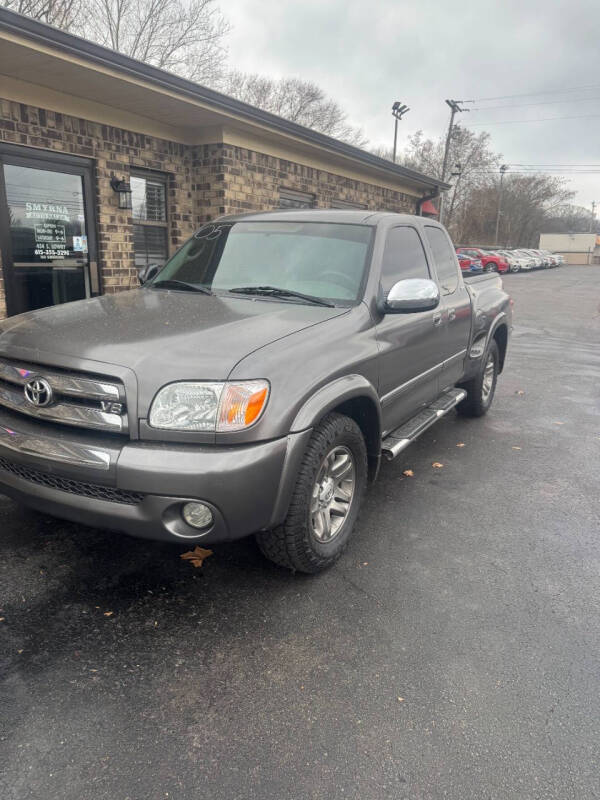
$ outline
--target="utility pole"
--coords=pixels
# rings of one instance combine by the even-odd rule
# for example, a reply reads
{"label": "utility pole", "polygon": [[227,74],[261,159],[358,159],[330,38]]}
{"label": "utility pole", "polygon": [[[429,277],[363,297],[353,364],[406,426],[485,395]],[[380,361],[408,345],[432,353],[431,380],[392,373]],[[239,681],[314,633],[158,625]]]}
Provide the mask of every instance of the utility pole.
{"label": "utility pole", "polygon": [[595,215],[596,201],[592,201],[591,206],[591,214],[590,221],[589,232],[593,232],[593,228],[595,224],[596,220],[595,219]]}
{"label": "utility pole", "polygon": [[451,221],[453,218],[453,214],[458,184],[462,176],[463,167],[461,163],[456,163],[454,166],[455,171],[450,174],[455,179],[451,202],[448,216]]}
{"label": "utility pole", "polygon": [[406,105],[402,105],[399,101],[395,101],[392,107],[392,114],[395,118],[394,129],[393,158],[393,162],[396,163],[397,145],[398,122],[410,109]]}
{"label": "utility pole", "polygon": [[[445,102],[451,108],[451,115],[446,139],[442,171],[441,180],[445,182],[450,145],[454,124],[454,120],[456,113],[461,112],[468,111],[469,109],[460,108],[460,104],[465,101],[449,100],[448,98]],[[439,221],[443,222],[445,199],[443,193],[440,197],[440,210]]]}
{"label": "utility pole", "polygon": [[497,211],[494,244],[498,245],[499,226],[501,211],[502,198],[503,188],[503,181],[504,175],[508,169],[508,165],[505,164],[500,166],[500,182]]}

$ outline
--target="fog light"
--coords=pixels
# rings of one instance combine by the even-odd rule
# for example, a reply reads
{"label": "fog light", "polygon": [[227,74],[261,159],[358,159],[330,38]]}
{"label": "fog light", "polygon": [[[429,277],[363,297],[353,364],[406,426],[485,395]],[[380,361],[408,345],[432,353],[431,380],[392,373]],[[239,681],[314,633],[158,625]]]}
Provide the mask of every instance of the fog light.
{"label": "fog light", "polygon": [[191,502],[186,504],[183,508],[182,515],[186,523],[192,527],[198,529],[204,529],[210,527],[213,523],[214,519],[212,511],[209,507],[202,503]]}

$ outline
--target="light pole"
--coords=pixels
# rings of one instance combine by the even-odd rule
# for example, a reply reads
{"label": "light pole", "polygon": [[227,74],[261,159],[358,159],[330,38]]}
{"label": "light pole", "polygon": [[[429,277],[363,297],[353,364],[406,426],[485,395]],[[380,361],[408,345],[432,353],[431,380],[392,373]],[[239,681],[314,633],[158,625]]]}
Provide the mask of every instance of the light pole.
{"label": "light pole", "polygon": [[592,200],[591,207],[591,214],[590,221],[589,232],[593,232],[593,228],[595,223],[595,214],[596,202]]}
{"label": "light pole", "polygon": [[392,108],[392,114],[395,118],[394,129],[393,159],[393,162],[396,163],[397,144],[398,122],[410,110],[407,106],[402,104],[398,101],[394,101]]}
{"label": "light pole", "polygon": [[[469,109],[460,108],[460,104],[465,101],[448,100],[448,98],[445,102],[451,108],[451,115],[446,139],[442,171],[441,180],[445,181],[450,145],[453,130],[455,114],[459,112],[469,111]],[[443,222],[444,213],[445,197],[442,193],[440,199],[440,210],[439,221]]]}
{"label": "light pole", "polygon": [[497,211],[494,244],[498,245],[499,225],[500,219],[502,198],[503,186],[503,181],[504,175],[508,169],[508,165],[501,165],[500,170],[500,182]]}

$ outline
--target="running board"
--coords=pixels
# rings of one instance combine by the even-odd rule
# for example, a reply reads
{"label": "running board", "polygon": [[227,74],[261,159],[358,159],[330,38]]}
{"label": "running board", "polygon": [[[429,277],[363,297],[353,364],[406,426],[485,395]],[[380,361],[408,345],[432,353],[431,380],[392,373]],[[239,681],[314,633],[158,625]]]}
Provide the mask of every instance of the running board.
{"label": "running board", "polygon": [[433,402],[428,406],[424,408],[406,423],[386,436],[382,444],[382,455],[388,460],[393,460],[425,431],[457,405],[467,396],[466,390],[454,388],[444,392]]}

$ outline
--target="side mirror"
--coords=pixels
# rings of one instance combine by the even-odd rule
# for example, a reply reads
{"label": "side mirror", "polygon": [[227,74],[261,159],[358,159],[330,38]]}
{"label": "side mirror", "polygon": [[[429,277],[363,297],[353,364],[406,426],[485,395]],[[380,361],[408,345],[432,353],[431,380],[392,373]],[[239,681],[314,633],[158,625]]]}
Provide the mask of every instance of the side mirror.
{"label": "side mirror", "polygon": [[161,270],[162,266],[158,264],[150,264],[139,270],[138,275],[139,280],[142,285],[144,284],[156,276],[160,270]]}
{"label": "side mirror", "polygon": [[434,309],[440,304],[440,294],[438,286],[434,281],[427,279],[405,279],[393,284],[383,306],[384,313],[409,313],[425,311]]}

